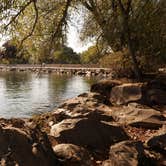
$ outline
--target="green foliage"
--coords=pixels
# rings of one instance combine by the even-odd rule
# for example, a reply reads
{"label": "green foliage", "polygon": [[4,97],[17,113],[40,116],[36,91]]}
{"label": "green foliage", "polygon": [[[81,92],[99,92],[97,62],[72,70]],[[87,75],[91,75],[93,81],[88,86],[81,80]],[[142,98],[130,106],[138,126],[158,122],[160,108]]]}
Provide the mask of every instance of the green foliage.
{"label": "green foliage", "polygon": [[6,65],[10,64],[9,60],[8,60],[5,58],[1,58],[0,61],[1,64],[6,64]]}
{"label": "green foliage", "polygon": [[72,49],[66,46],[63,46],[59,49],[54,51],[53,55],[52,56],[52,62],[56,63],[67,64],[76,64],[80,63],[80,59],[79,55],[74,52],[73,51]]}
{"label": "green foliage", "polygon": [[96,63],[97,63],[99,59],[97,58],[99,58],[99,54],[98,50],[96,46],[91,46],[88,50],[83,52],[82,54],[81,52],[81,62],[87,64],[93,63],[91,64]]}
{"label": "green foliage", "polygon": [[119,77],[129,77],[133,76],[134,71],[131,58],[130,57],[129,53],[126,48],[125,50],[124,48],[124,50],[104,55],[99,61],[99,65],[103,67],[109,67],[113,70],[114,74],[114,76]]}

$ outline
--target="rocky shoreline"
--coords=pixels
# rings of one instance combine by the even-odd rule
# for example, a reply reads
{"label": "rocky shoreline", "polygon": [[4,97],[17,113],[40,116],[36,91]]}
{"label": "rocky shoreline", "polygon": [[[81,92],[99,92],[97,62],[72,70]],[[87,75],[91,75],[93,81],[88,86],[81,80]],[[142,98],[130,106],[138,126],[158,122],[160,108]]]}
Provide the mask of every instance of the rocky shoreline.
{"label": "rocky shoreline", "polygon": [[139,165],[143,166],[162,165],[166,165],[166,84],[160,81],[152,81],[141,83],[126,83],[118,81],[104,80],[91,86],[91,92],[82,94],[72,99],[66,101],[56,109],[54,111],[40,115],[35,116],[30,119],[12,119],[8,120],[4,119],[0,119],[0,165],[5,166],[11,165],[30,166],[50,166],[54,165],[75,166],[135,166]]}

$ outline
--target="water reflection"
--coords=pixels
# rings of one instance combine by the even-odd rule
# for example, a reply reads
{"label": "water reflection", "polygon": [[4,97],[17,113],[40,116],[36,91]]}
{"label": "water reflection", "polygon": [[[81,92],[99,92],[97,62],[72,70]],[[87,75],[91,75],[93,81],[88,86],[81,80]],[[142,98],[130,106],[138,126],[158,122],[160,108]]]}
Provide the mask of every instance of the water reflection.
{"label": "water reflection", "polygon": [[76,76],[71,77],[67,76],[60,76],[53,74],[44,74],[39,77],[33,73],[24,73],[10,72],[5,73],[0,73],[0,117],[8,118],[15,117],[28,117],[34,114],[52,110],[55,107],[65,100],[72,97],[76,96],[81,93],[85,92],[89,90],[90,84],[94,83],[97,80],[94,78],[89,79]]}

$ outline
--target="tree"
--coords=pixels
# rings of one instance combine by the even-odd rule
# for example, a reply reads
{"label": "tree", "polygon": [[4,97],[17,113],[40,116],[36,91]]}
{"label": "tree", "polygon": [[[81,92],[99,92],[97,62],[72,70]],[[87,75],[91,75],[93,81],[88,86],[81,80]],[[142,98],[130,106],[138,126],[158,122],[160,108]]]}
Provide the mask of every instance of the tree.
{"label": "tree", "polygon": [[[154,54],[158,51],[161,51],[161,48],[165,52],[164,46],[165,36],[164,38],[165,30],[165,26],[161,25],[165,22],[166,16],[166,10],[165,12],[166,1],[162,0],[157,1],[155,0],[146,0],[148,1],[140,0],[105,0],[101,1],[89,0],[82,0],[84,6],[91,12],[93,16],[91,16],[94,21],[91,21],[92,23],[94,22],[98,24],[101,31],[100,35],[102,39],[106,40],[113,50],[121,50],[125,47],[128,48],[133,63],[134,69],[136,75],[140,80],[141,74],[139,66],[138,60],[136,56],[138,51],[143,53],[148,48],[148,52],[150,55],[150,50],[149,46],[151,44],[153,48],[157,46],[157,50]],[[156,25],[158,30],[157,36],[159,42],[162,46],[162,48],[158,46],[158,44],[152,41],[155,41],[154,33],[156,32]],[[147,34],[147,30],[150,31],[151,29],[151,35]],[[147,43],[151,40],[151,43]],[[146,46],[144,45],[146,42]]]}
{"label": "tree", "polygon": [[5,20],[0,26],[2,31],[4,29],[8,31],[13,41],[22,55],[23,51],[29,59],[35,63],[38,63],[43,60],[49,58],[54,51],[56,46],[57,49],[61,44],[62,46],[65,39],[65,31],[67,12],[71,2],[71,0],[66,1],[64,0],[60,1],[54,0],[47,1],[47,0],[19,0],[15,1],[3,1],[1,4],[1,18]]}
{"label": "tree", "polygon": [[107,45],[106,47],[103,45],[99,45],[97,46],[95,45],[90,47],[89,46],[88,50],[85,51],[80,54],[81,58],[81,62],[84,63],[91,64],[95,64],[99,62],[100,58],[101,58],[112,51],[111,50]]}
{"label": "tree", "polygon": [[74,52],[73,49],[64,45],[65,46],[61,46],[58,50],[55,50],[52,56],[52,60],[51,61],[55,63],[68,64],[76,64],[80,63],[80,59],[79,55]]}
{"label": "tree", "polygon": [[4,57],[7,58],[16,58],[17,49],[16,46],[12,45],[13,44],[9,42],[11,41],[7,41],[7,42],[3,44],[4,49],[5,47],[4,53]]}

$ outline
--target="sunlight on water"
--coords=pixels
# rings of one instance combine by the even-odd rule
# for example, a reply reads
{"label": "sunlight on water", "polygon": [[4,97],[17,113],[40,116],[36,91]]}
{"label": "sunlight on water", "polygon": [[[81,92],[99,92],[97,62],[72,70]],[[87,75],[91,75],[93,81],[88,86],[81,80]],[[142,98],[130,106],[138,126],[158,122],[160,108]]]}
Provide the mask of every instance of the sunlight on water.
{"label": "sunlight on water", "polygon": [[38,77],[33,73],[27,73],[8,72],[4,73],[0,73],[0,117],[6,118],[17,117],[29,117],[34,114],[38,114],[42,112],[52,111],[53,109],[65,100],[69,98],[75,97],[81,93],[86,92],[89,90],[91,84],[97,81],[93,78],[90,79],[77,76],[60,76],[53,74],[43,74]]}

